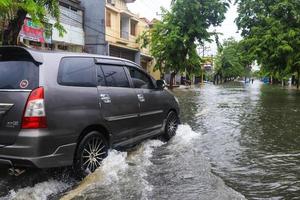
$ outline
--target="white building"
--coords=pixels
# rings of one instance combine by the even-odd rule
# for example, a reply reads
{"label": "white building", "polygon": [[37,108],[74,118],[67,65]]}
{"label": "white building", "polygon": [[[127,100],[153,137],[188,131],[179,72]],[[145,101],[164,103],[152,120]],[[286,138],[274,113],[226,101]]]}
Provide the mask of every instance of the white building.
{"label": "white building", "polygon": [[[61,0],[59,1],[60,9],[60,22],[66,31],[62,38],[61,36],[60,38],[59,33],[57,29],[53,28],[52,35],[52,39],[53,49],[56,50],[63,50],[75,52],[82,52],[84,47],[84,41],[83,18],[83,10],[80,5],[80,1],[78,0]],[[56,22],[52,19],[51,18],[50,23],[54,24]]]}

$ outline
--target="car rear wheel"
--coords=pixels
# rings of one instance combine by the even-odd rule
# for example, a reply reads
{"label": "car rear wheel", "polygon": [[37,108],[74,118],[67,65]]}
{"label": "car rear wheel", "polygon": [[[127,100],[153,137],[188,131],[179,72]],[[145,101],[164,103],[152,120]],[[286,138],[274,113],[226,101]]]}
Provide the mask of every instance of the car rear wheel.
{"label": "car rear wheel", "polygon": [[177,114],[173,111],[170,111],[166,119],[165,130],[163,131],[165,131],[163,135],[166,140],[170,140],[173,136],[175,136],[179,123],[179,119]]}
{"label": "car rear wheel", "polygon": [[100,133],[96,131],[91,131],[93,132],[88,133],[81,141],[78,146],[74,163],[75,170],[77,171],[79,176],[85,176],[93,172],[99,167],[100,167],[103,160],[107,155],[108,153],[108,145],[106,140],[104,136]]}

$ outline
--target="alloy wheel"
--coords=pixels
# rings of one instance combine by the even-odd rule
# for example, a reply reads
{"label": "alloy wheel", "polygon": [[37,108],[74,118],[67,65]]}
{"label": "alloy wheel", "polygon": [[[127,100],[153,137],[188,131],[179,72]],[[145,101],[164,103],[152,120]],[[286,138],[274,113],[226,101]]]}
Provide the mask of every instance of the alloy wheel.
{"label": "alloy wheel", "polygon": [[82,162],[81,168],[86,171],[90,172],[94,172],[101,164],[103,160],[106,156],[107,152],[106,146],[104,142],[101,138],[102,137],[94,136],[90,138],[89,139],[85,144],[82,153]]}
{"label": "alloy wheel", "polygon": [[166,125],[168,135],[172,137],[173,136],[175,135],[178,127],[178,119],[177,115],[173,112],[171,113],[170,113],[167,124],[167,127]]}

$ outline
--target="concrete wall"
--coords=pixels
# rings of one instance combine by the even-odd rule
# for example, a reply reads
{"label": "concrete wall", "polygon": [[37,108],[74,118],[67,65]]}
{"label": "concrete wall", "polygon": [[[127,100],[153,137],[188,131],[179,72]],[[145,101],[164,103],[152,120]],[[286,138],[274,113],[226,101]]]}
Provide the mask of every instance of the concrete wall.
{"label": "concrete wall", "polygon": [[84,20],[85,42],[85,51],[89,53],[91,53],[103,55],[107,55],[108,53],[108,46],[105,40],[105,33],[106,35],[105,26],[105,8],[106,0],[81,0],[81,4],[84,9]]}

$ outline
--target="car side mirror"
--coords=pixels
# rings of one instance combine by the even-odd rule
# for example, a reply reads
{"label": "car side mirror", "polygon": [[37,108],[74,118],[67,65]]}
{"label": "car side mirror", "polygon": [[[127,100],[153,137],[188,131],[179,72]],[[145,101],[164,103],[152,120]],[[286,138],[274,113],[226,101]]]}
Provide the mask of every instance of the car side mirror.
{"label": "car side mirror", "polygon": [[166,82],[163,80],[158,80],[156,81],[157,89],[163,90],[166,86]]}

